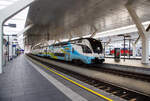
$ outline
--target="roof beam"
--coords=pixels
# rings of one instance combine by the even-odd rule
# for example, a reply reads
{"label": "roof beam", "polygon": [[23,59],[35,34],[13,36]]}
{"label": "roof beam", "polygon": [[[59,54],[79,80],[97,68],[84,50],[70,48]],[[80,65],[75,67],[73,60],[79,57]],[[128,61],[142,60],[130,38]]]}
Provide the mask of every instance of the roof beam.
{"label": "roof beam", "polygon": [[33,27],[33,24],[26,26],[22,31],[17,34],[17,36],[21,36],[24,32],[28,31],[29,29]]}
{"label": "roof beam", "polygon": [[[137,15],[135,11],[130,3],[128,3],[125,5],[129,13],[132,18],[132,19],[136,26],[138,30],[141,37],[144,37],[144,34],[146,30],[145,29],[141,22],[139,17]],[[127,0],[130,1],[132,0]]]}

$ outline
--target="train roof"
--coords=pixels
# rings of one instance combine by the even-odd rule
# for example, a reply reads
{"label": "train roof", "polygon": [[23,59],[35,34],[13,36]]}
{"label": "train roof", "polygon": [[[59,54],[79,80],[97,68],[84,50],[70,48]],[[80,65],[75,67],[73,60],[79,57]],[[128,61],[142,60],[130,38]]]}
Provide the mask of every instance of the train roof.
{"label": "train roof", "polygon": [[90,40],[97,40],[93,38],[78,38],[80,39],[76,39],[67,41],[54,44],[50,45],[51,46],[56,46],[63,45],[67,45],[70,41],[70,43],[76,41],[85,39]]}
{"label": "train roof", "polygon": [[97,40],[93,38],[81,38],[77,39],[68,41],[69,42],[80,40],[86,39],[91,40]]}

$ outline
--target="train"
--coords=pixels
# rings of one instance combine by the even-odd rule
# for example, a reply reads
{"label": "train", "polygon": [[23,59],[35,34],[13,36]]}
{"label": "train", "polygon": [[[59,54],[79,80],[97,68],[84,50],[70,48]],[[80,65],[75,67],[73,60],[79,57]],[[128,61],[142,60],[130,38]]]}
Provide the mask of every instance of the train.
{"label": "train", "polygon": [[[123,56],[128,56],[128,55],[132,56],[133,54],[133,50],[130,49],[130,50],[127,48],[120,48],[120,55]],[[114,49],[112,50],[110,50],[110,55],[113,55],[114,53]]]}
{"label": "train", "polygon": [[77,39],[64,42],[62,42],[39,48],[33,48],[32,50],[32,54],[43,57],[49,57],[49,58],[61,60],[66,61],[70,61],[78,63],[90,64],[99,63],[103,63],[105,61],[104,56],[103,47],[100,41],[97,40],[93,38],[81,38]]}

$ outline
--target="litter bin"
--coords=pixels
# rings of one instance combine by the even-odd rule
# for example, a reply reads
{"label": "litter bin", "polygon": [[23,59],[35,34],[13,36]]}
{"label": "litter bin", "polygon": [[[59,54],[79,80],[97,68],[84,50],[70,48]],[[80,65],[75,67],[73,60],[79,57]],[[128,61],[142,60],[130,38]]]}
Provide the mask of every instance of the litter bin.
{"label": "litter bin", "polygon": [[114,51],[114,60],[117,62],[121,61],[120,60],[120,48],[115,48]]}

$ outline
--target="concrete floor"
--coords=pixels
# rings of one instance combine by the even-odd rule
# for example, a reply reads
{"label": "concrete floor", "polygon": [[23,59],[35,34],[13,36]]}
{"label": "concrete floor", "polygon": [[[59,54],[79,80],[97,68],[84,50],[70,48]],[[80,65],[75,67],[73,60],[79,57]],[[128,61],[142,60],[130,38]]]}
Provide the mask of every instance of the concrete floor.
{"label": "concrete floor", "polygon": [[114,58],[105,58],[105,62],[103,63],[112,64],[120,65],[129,66],[137,67],[146,68],[150,68],[150,63],[148,64],[143,64],[142,65],[141,60],[125,59],[125,62],[124,59],[120,59],[120,62],[115,62]]}
{"label": "concrete floor", "polygon": [[[51,72],[46,70],[43,68],[39,66],[34,64],[23,55],[22,55],[6,64],[6,66],[4,68],[4,73],[0,75],[0,101],[107,101],[107,100],[88,91],[66,80]],[[86,84],[71,77],[67,77],[89,88],[94,90],[94,91],[98,92],[106,97],[107,97],[114,100],[115,101],[124,101],[124,100],[120,98],[107,93],[96,88],[92,86]]]}
{"label": "concrete floor", "polygon": [[8,63],[4,69],[4,73],[0,75],[0,101],[62,101],[63,98],[63,101],[72,101],[61,92],[52,84],[32,67],[27,61],[25,61],[23,56],[21,56]]}

